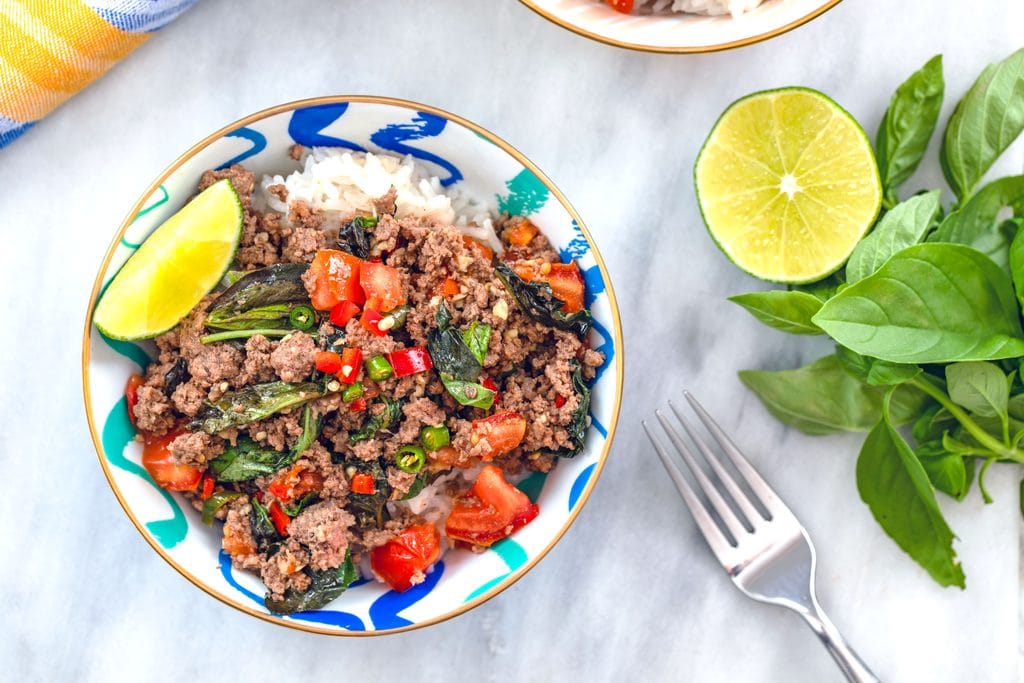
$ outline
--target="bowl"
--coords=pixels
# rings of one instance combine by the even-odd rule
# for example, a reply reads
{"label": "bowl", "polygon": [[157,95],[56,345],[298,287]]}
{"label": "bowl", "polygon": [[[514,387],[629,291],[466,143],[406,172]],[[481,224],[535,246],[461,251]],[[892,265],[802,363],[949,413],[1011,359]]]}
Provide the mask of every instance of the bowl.
{"label": "bowl", "polygon": [[704,53],[746,46],[775,37],[806,23],[838,4],[841,0],[768,0],[758,7],[736,18],[728,15],[715,17],[669,12],[646,15],[631,15],[618,12],[602,0],[519,0],[525,5],[547,19],[580,35],[614,46],[643,51],[666,53]]}
{"label": "bowl", "polygon": [[[83,338],[83,389],[88,423],[104,474],[123,509],[150,546],[185,578],[221,602],[264,620],[302,630],[335,635],[368,635],[396,632],[434,624],[464,612],[492,598],[524,575],[557,543],[581,511],[605,463],[617,421],[623,378],[622,340],[618,310],[606,269],[581,219],[562,194],[538,168],[506,142],[477,125],[445,111],[412,102],[379,97],[333,96],[293,102],[257,112],[217,131],[193,146],[158,176],[128,212],[103,259],[92,290]],[[565,257],[575,258],[585,274],[594,321],[592,344],[607,355],[593,386],[590,427],[584,452],[573,459],[562,459],[550,474],[534,473],[518,486],[537,499],[541,512],[531,524],[482,553],[451,550],[422,583],[401,594],[373,581],[355,585],[324,609],[285,616],[271,614],[263,604],[263,585],[255,574],[233,570],[229,558],[220,550],[220,534],[202,524],[198,513],[181,497],[158,488],[140,464],[141,449],[128,418],[123,392],[128,377],[147,362],[154,346],[104,339],[90,322],[100,291],[149,234],[193,196],[202,171],[241,162],[257,174],[282,172],[298,166],[288,155],[290,145],[294,144],[336,146],[412,155],[448,183],[481,200],[529,215]]]}

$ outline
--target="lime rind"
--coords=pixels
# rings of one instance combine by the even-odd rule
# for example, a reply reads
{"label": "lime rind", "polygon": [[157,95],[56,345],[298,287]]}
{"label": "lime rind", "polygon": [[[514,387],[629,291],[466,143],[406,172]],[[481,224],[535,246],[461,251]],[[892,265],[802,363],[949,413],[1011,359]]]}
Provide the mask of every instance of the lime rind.
{"label": "lime rind", "polygon": [[202,298],[220,282],[232,264],[240,241],[244,222],[244,209],[241,199],[229,180],[223,178],[204,190],[158,227],[127,260],[105,289],[94,310],[93,323],[105,337],[123,341],[136,341],[153,338],[174,328]]}
{"label": "lime rind", "polygon": [[[694,165],[693,178],[698,207],[709,234],[715,244],[731,262],[746,273],[763,280],[785,284],[805,284],[819,281],[841,269],[858,242],[867,234],[877,217],[882,205],[882,191],[881,180],[869,138],[863,128],[849,112],[825,94],[811,88],[792,86],[755,92],[736,100],[719,116],[699,152]],[[781,272],[768,272],[749,265],[736,253],[731,244],[721,238],[708,215],[701,189],[702,164],[710,146],[717,141],[716,134],[725,120],[740,107],[752,100],[794,94],[805,94],[821,102],[832,114],[848,124],[848,130],[853,133],[860,145],[859,151],[865,155],[869,162],[866,166],[870,169],[870,179],[866,175],[863,180],[871,184],[875,198],[873,209],[866,212],[861,226],[844,234],[843,238],[846,248],[838,251],[835,257],[825,261],[808,274],[792,275]],[[808,142],[808,147],[818,141]]]}

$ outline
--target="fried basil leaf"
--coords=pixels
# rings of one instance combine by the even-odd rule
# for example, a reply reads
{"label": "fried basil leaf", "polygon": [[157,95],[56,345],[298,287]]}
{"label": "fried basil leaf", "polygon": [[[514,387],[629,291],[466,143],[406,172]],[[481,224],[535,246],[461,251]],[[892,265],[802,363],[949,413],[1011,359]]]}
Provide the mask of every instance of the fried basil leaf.
{"label": "fried basil leaf", "polygon": [[275,600],[268,594],[265,599],[265,606],[274,614],[289,614],[322,608],[340,596],[360,577],[351,556],[351,552],[346,552],[345,561],[337,568],[310,573],[311,581],[309,588],[304,592],[298,592],[293,589],[287,589],[282,600]]}
{"label": "fried basil leaf", "polygon": [[462,333],[451,325],[451,314],[442,302],[436,314],[437,328],[428,334],[428,349],[435,368],[440,373],[465,382],[475,382],[483,370],[482,363],[470,347]]}
{"label": "fried basil leaf", "polygon": [[579,400],[579,404],[573,413],[572,420],[566,428],[570,438],[574,444],[573,448],[564,448],[554,452],[557,457],[571,458],[582,452],[589,424],[588,419],[591,397],[590,389],[583,380],[581,364],[577,361],[573,361],[572,384]]}
{"label": "fried basil leaf", "polygon": [[439,376],[448,393],[462,405],[480,408],[487,410],[491,408],[494,402],[495,392],[478,383],[464,381],[455,378],[450,374],[441,372]]}
{"label": "fried basil leaf", "polygon": [[254,539],[257,545],[260,549],[264,549],[271,544],[281,539],[270,519],[268,511],[257,499],[251,497],[250,502],[251,511],[250,516],[250,524]]}
{"label": "fried basil leaf", "polygon": [[403,401],[399,400],[392,400],[382,395],[381,402],[384,407],[380,413],[370,415],[361,429],[349,436],[349,443],[354,444],[374,437],[378,431],[387,431],[397,426],[402,414]]}
{"label": "fried basil leaf", "polygon": [[492,329],[490,325],[477,321],[473,321],[467,329],[462,334],[464,341],[475,357],[482,366],[488,350]]}
{"label": "fried basil leaf", "polygon": [[273,474],[293,461],[297,455],[292,452],[277,450],[259,445],[247,437],[240,437],[234,446],[230,446],[220,455],[210,461],[209,465],[217,482],[235,482],[248,481],[260,476]]}
{"label": "fried basil leaf", "polygon": [[178,386],[190,379],[186,361],[184,357],[179,357],[171,368],[165,373],[164,380],[164,392],[169,396],[173,393]]}
{"label": "fried basil leaf", "polygon": [[283,322],[283,327],[288,327],[287,320],[289,312],[294,305],[309,303],[309,297],[301,278],[308,268],[308,264],[280,264],[256,270],[245,275],[221,294],[208,310],[205,325],[212,329],[235,330],[272,327],[271,322]]}
{"label": "fried basil leaf", "polygon": [[379,221],[376,217],[358,216],[340,227],[337,243],[339,249],[362,259],[367,259],[371,251],[373,230]]}
{"label": "fried basil leaf", "polygon": [[293,384],[277,381],[268,383],[245,386],[242,390],[225,393],[218,401],[207,401],[189,425],[190,430],[201,430],[210,434],[214,434],[228,428],[240,426],[264,419],[287,408],[303,404],[322,395],[322,387],[316,383],[310,382]]}
{"label": "fried basil leaf", "polygon": [[366,461],[347,461],[348,466],[355,469],[357,473],[369,474],[374,479],[374,493],[368,494],[349,493],[349,509],[355,514],[357,526],[361,529],[374,528],[383,528],[384,523],[390,519],[386,504],[391,495],[392,489],[387,480],[385,471],[379,460]]}
{"label": "fried basil leaf", "polygon": [[565,302],[555,297],[549,284],[540,282],[527,282],[518,276],[509,265],[498,260],[495,265],[496,273],[525,314],[533,319],[547,326],[574,332],[580,337],[585,337],[592,323],[592,316],[586,308],[569,315],[561,310]]}

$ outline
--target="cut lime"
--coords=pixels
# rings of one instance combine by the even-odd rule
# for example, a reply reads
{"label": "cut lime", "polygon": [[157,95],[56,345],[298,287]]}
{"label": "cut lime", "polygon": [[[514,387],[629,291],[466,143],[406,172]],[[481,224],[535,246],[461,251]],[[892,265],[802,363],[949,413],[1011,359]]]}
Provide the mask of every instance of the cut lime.
{"label": "cut lime", "polygon": [[803,283],[817,281],[840,268],[874,221],[881,205],[882,189],[870,142],[860,125],[834,101],[819,92],[799,87],[758,92],[734,102],[719,118],[699,154],[695,166],[695,185],[700,209],[711,236],[730,260],[756,278],[785,283]]}
{"label": "cut lime", "polygon": [[203,191],[156,229],[127,261],[111,282],[96,307],[93,319],[98,329],[108,337],[124,340],[136,340],[154,337],[172,328],[219,282],[231,263],[240,240],[244,215],[240,198],[227,179],[215,183]]}

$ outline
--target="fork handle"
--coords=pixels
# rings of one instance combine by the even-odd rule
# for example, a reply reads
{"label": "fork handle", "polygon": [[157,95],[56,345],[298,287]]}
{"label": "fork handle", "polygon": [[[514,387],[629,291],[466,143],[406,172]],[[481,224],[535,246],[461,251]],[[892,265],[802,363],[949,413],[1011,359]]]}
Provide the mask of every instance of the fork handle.
{"label": "fork handle", "polygon": [[801,615],[825,646],[848,681],[855,683],[879,683],[879,680],[866,664],[849,645],[835,626],[819,606],[815,605],[815,609],[811,611],[800,611]]}

